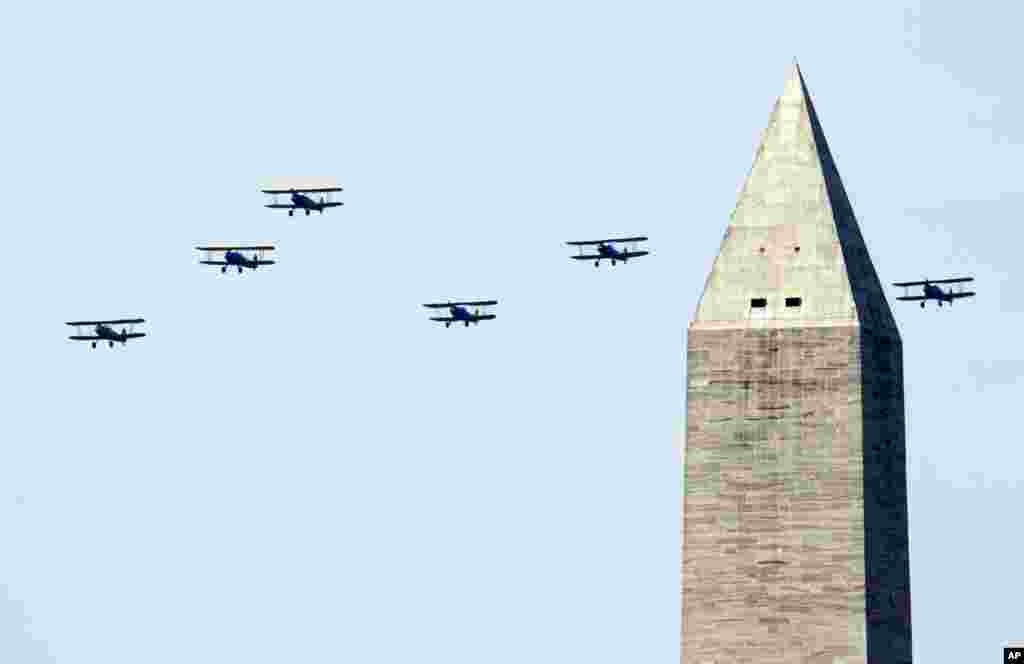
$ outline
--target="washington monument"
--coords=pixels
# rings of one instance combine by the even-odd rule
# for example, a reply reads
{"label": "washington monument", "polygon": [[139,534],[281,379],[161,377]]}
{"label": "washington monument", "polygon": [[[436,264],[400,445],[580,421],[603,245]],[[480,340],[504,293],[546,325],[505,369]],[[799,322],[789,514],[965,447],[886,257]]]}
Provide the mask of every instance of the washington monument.
{"label": "washington monument", "polygon": [[687,337],[686,445],[684,469],[682,553],[682,663],[690,664],[902,664],[912,662],[903,369],[900,336],[798,65],[793,62],[729,221]]}

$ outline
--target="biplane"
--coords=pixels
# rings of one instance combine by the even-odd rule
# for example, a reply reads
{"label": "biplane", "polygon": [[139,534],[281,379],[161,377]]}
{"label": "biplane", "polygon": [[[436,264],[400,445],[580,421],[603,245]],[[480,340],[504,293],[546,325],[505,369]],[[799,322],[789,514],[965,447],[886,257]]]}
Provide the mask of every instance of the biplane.
{"label": "biplane", "polygon": [[[343,205],[343,202],[330,201],[330,194],[343,191],[343,188],[314,188],[310,189],[260,190],[265,194],[274,196],[274,202],[266,205],[267,208],[280,209],[288,209],[289,216],[293,216],[295,209],[304,209],[307,216],[313,211],[317,211],[323,214],[324,209]],[[290,203],[279,203],[277,197],[282,194],[290,194]],[[322,194],[318,202],[306,195],[310,193],[328,194],[326,199]]]}
{"label": "biplane", "polygon": [[[578,246],[581,254],[570,257],[577,260],[594,260],[595,267],[599,267],[601,259],[609,259],[613,267],[618,260],[624,263],[630,258],[648,255],[649,251],[636,251],[636,243],[647,241],[648,237],[632,237],[628,238],[610,239],[595,241],[570,241],[565,244],[572,246]],[[632,250],[621,250],[614,247],[615,243],[632,243]],[[584,247],[596,245],[596,254],[584,254]]]}
{"label": "biplane", "polygon": [[[275,250],[274,246],[240,246],[208,247],[196,247],[197,250],[206,252],[206,260],[199,261],[200,264],[221,266],[221,272],[225,273],[229,266],[236,266],[239,274],[243,273],[243,268],[249,268],[255,270],[260,266],[276,264],[274,260],[263,260],[263,252]],[[211,254],[224,251],[223,260],[211,260]],[[243,251],[255,251],[251,259],[244,256]]]}
{"label": "biplane", "polygon": [[[493,306],[499,304],[495,299],[485,301],[453,302],[423,304],[424,307],[432,309],[448,309],[449,315],[442,317],[431,317],[431,321],[444,322],[447,329],[454,322],[464,322],[465,326],[469,327],[470,323],[477,324],[482,320],[490,320],[495,319],[497,315],[486,313],[481,313],[481,307]],[[475,307],[472,312],[466,307]]]}
{"label": "biplane", "polygon": [[[128,339],[144,337],[146,333],[136,333],[132,331],[134,324],[145,323],[144,319],[139,318],[135,319],[121,319],[101,321],[83,321],[67,322],[66,324],[78,328],[79,334],[71,336],[68,339],[79,341],[91,341],[92,348],[96,348],[98,340],[107,340],[112,349],[116,341],[125,345]],[[92,330],[93,335],[83,335],[81,327],[94,326]],[[119,333],[111,325],[131,325],[131,329],[122,327]]]}
{"label": "biplane", "polygon": [[951,305],[955,299],[974,296],[976,293],[972,291],[955,290],[944,291],[934,284],[960,284],[974,281],[973,277],[959,278],[936,280],[928,280],[913,282],[897,282],[892,285],[906,288],[914,286],[923,286],[923,294],[918,296],[905,295],[908,291],[904,290],[905,296],[895,298],[902,301],[920,301],[920,307],[924,308],[927,300],[932,299],[937,300],[940,308],[945,301]]}

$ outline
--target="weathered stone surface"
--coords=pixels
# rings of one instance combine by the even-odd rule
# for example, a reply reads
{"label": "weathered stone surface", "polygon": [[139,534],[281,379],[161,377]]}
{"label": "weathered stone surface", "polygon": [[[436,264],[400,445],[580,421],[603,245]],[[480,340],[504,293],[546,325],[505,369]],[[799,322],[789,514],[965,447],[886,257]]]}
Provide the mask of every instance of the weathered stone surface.
{"label": "weathered stone surface", "polygon": [[[798,69],[794,64],[739,199],[687,339],[687,414],[684,482],[682,662],[687,663],[910,663],[911,651],[904,419],[901,341]],[[786,298],[801,297],[800,306],[786,306]],[[754,298],[766,299],[766,307],[752,308]]]}

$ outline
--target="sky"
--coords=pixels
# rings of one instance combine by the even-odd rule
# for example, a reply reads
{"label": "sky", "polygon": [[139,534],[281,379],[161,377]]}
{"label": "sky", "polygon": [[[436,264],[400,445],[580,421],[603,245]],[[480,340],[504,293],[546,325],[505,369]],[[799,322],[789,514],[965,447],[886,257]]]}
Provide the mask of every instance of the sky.
{"label": "sky", "polygon": [[[1018,337],[1024,318],[1020,271],[1024,91],[1016,86],[1020,12],[1009,4],[803,3],[533,2],[439,2],[168,4],[15,5],[0,40],[10,93],[3,109],[7,244],[0,274],[6,284],[0,454],[0,661],[40,664],[272,662],[677,662],[679,657],[679,520],[685,332],[788,66],[797,57],[880,278],[887,282],[973,274],[978,297],[939,311],[892,301],[905,348],[914,652],[919,662],[971,662],[1022,638],[1019,511],[1024,452],[1014,431],[1024,359]],[[264,209],[259,182],[285,175],[334,178],[345,206],[310,218]],[[200,267],[194,246],[216,241],[273,241],[278,265],[241,276]],[[570,261],[566,240],[648,235],[651,256],[614,269]],[[68,342],[66,320],[144,316],[149,336],[122,349]],[[496,297],[498,319],[467,330],[433,325],[421,302]]]}

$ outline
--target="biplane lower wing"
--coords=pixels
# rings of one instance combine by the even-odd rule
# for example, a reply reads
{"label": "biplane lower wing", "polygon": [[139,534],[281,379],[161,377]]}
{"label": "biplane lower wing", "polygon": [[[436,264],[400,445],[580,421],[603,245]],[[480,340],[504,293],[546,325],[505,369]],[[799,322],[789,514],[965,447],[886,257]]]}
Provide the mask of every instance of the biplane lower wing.
{"label": "biplane lower wing", "polygon": [[[266,204],[265,207],[275,209],[303,209],[304,206],[293,204],[279,204],[276,203],[272,204]],[[314,203],[314,208],[328,208],[342,206],[344,202],[325,202],[321,203]]]}
{"label": "biplane lower wing", "polygon": [[[942,295],[942,299],[956,299],[975,296],[976,292],[963,292],[961,293],[945,293]],[[934,296],[926,296],[922,295],[920,296],[904,296],[894,298],[900,301],[922,301],[930,299],[941,299]]]}
{"label": "biplane lower wing", "polygon": [[[431,317],[430,320],[438,322],[443,322],[447,323],[456,322],[466,322],[466,319],[459,319],[452,317]],[[481,315],[474,315],[470,318],[470,322],[478,320],[492,320],[496,318],[496,315],[492,314],[483,314]]]}
{"label": "biplane lower wing", "polygon": [[[200,264],[209,265],[217,265],[222,266],[231,265],[226,261],[213,261],[205,260],[203,261],[199,261]],[[250,261],[250,264],[255,264],[259,266],[266,265],[272,265],[276,263],[275,261],[271,260],[260,260],[256,261]]]}
{"label": "biplane lower wing", "polygon": [[[75,335],[67,337],[72,340],[112,340],[105,337],[96,336]],[[122,336],[126,339],[138,338],[146,336],[146,333],[128,333]]]}
{"label": "biplane lower wing", "polygon": [[634,252],[627,251],[621,252],[614,256],[609,256],[597,254],[593,255],[579,255],[571,256],[571,258],[579,260],[608,259],[625,259],[644,256],[649,254],[651,252],[645,251],[638,251]]}

